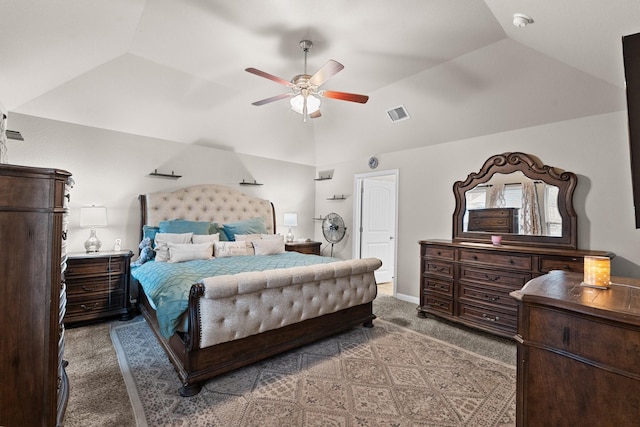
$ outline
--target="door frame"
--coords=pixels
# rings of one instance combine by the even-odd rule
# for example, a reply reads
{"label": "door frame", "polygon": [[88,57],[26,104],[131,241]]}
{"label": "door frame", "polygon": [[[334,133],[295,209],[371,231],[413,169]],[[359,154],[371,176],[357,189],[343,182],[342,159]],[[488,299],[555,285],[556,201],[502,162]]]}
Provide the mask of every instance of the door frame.
{"label": "door frame", "polygon": [[361,259],[362,225],[362,184],[365,179],[382,176],[394,176],[395,188],[395,223],[393,226],[394,233],[393,246],[394,269],[393,276],[393,294],[396,295],[397,277],[398,227],[398,215],[399,169],[391,169],[357,174],[354,175],[354,190],[353,221],[353,232],[352,258],[357,259]]}

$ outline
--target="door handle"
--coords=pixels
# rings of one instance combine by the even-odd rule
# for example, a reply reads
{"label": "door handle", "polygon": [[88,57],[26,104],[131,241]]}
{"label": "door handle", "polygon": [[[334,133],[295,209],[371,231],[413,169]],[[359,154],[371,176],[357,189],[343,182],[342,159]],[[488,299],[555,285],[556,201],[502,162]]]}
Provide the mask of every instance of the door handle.
{"label": "door handle", "polygon": [[395,238],[392,236],[390,236],[389,239],[392,240]]}

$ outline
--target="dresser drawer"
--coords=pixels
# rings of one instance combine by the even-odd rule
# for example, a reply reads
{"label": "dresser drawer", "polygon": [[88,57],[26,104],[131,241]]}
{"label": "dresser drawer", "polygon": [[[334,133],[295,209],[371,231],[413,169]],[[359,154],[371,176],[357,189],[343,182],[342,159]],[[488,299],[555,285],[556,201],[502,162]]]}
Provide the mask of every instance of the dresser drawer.
{"label": "dresser drawer", "polygon": [[627,326],[619,327],[612,323],[604,323],[574,314],[569,314],[558,310],[546,308],[529,307],[529,335],[522,336],[528,344],[546,346],[558,350],[569,353],[594,362],[608,366],[613,366],[640,376],[640,366],[637,362],[637,357],[629,357],[640,354],[640,328]]}
{"label": "dresser drawer", "polygon": [[498,285],[506,287],[511,291],[522,288],[531,278],[531,274],[530,273],[499,270],[493,270],[476,268],[465,265],[461,265],[460,268],[459,281],[477,284],[484,284],[493,286]]}
{"label": "dresser drawer", "polygon": [[453,300],[444,297],[440,297],[430,293],[422,295],[424,303],[422,309],[429,311],[436,311],[445,314],[449,315],[453,315]]}
{"label": "dresser drawer", "polygon": [[448,262],[440,261],[433,259],[423,259],[423,270],[424,274],[435,275],[447,278],[453,278],[454,268],[454,264]]}
{"label": "dresser drawer", "polygon": [[454,281],[435,277],[425,276],[422,280],[422,286],[423,292],[434,292],[449,297],[453,297],[453,282]]}
{"label": "dresser drawer", "polygon": [[572,272],[584,272],[584,259],[581,257],[549,257],[545,256],[540,258],[540,266],[539,268],[541,272],[546,273],[553,270],[562,270]]}
{"label": "dresser drawer", "polygon": [[478,304],[473,304],[459,303],[459,318],[473,322],[480,325],[485,328],[490,328],[499,329],[514,335],[516,334],[517,316],[517,309],[511,310],[506,309],[502,310],[496,310],[492,308]]}
{"label": "dresser drawer", "polygon": [[454,259],[454,253],[455,253],[454,249],[449,247],[444,246],[426,245],[422,245],[422,256],[431,257],[435,257],[443,259],[452,260]]}
{"label": "dresser drawer", "polygon": [[522,255],[494,252],[487,252],[464,249],[460,249],[460,262],[468,262],[488,264],[499,267],[504,267],[512,269],[531,270],[532,266],[531,256],[527,255]]}
{"label": "dresser drawer", "polygon": [[502,307],[507,306],[515,308],[517,307],[517,301],[508,294],[514,290],[498,286],[475,286],[467,284],[461,282],[459,286],[459,294],[458,296],[460,300],[468,300],[472,302],[476,301],[481,303],[492,304]]}

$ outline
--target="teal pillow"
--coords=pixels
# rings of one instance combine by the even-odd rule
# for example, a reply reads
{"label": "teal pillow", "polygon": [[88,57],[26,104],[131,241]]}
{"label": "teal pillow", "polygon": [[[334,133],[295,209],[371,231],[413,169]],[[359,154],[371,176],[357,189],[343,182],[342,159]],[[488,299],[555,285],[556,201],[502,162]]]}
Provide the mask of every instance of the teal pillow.
{"label": "teal pillow", "polygon": [[227,223],[223,224],[223,230],[226,236],[229,241],[235,241],[235,235],[252,234],[268,234],[263,218],[259,217],[257,218],[250,219],[248,220],[240,221],[233,223]]}
{"label": "teal pillow", "polygon": [[181,234],[190,232],[194,234],[203,235],[209,234],[210,223],[202,221],[191,221],[180,219],[173,219],[175,220],[161,221],[159,224],[160,233],[170,233]]}
{"label": "teal pillow", "polygon": [[144,225],[143,228],[143,239],[146,238],[150,238],[152,246],[153,247],[155,236],[159,231],[159,227]]}
{"label": "teal pillow", "polygon": [[223,226],[215,222],[214,222],[210,224],[209,230],[209,234],[214,234],[218,233],[219,235],[219,240],[222,241],[228,241],[227,237],[224,231]]}

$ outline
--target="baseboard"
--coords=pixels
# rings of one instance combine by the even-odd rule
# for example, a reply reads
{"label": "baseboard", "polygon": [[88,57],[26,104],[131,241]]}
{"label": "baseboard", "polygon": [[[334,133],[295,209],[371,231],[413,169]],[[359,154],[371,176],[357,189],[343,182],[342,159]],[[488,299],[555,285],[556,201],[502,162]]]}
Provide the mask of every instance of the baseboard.
{"label": "baseboard", "polygon": [[394,296],[394,297],[400,300],[416,304],[417,305],[420,301],[418,297],[416,297],[409,295],[398,293]]}

